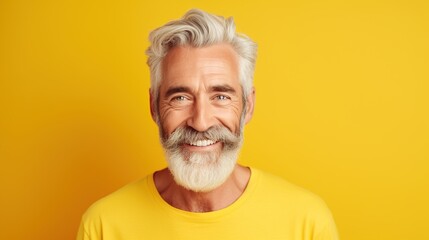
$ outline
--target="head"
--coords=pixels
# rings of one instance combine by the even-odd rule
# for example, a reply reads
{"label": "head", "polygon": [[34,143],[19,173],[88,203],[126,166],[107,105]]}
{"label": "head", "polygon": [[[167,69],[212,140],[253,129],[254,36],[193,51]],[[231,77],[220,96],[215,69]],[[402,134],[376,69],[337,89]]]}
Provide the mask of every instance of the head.
{"label": "head", "polygon": [[181,19],[169,23],[153,31],[150,35],[151,46],[147,50],[148,60],[151,76],[151,112],[153,118],[159,126],[161,141],[166,152],[170,170],[178,184],[193,191],[209,191],[221,185],[233,171],[242,141],[242,132],[244,124],[248,122],[252,116],[254,103],[253,75],[256,56],[256,44],[247,37],[236,33],[232,18],[226,19],[206,13],[200,10],[191,10]]}

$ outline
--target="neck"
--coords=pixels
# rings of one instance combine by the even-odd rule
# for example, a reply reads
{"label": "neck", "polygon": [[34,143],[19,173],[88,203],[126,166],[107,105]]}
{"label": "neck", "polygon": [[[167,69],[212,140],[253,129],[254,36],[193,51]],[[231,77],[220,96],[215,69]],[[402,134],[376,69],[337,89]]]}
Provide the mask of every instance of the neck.
{"label": "neck", "polygon": [[187,211],[194,212],[207,212],[219,210],[227,207],[237,200],[241,196],[245,189],[250,178],[250,171],[248,168],[238,165],[237,164],[230,176],[220,187],[208,192],[195,192],[184,188],[175,182],[172,175],[167,168],[155,173],[154,178],[155,185],[160,195],[167,203],[176,208]]}

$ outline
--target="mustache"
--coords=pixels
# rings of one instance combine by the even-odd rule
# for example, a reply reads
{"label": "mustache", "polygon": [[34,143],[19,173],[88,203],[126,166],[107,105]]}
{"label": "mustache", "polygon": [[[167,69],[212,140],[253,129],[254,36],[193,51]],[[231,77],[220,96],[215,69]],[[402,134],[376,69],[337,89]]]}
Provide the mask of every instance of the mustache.
{"label": "mustache", "polygon": [[201,140],[211,140],[215,142],[222,142],[226,150],[234,148],[241,143],[242,138],[241,133],[237,135],[231,132],[228,128],[221,126],[214,126],[203,132],[200,132],[190,127],[186,126],[184,127],[179,127],[172,133],[167,138],[163,138],[162,145],[167,149],[176,149],[182,145],[187,144]]}

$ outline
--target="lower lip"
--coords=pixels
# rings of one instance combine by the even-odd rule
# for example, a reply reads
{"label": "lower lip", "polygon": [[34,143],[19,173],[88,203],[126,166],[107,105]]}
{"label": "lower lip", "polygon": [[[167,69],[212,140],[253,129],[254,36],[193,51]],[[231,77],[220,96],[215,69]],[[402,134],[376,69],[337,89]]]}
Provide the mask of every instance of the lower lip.
{"label": "lower lip", "polygon": [[217,142],[211,145],[205,146],[197,146],[186,144],[183,145],[184,148],[189,151],[194,152],[204,151],[204,152],[208,151],[212,151],[218,149],[222,146],[222,142]]}

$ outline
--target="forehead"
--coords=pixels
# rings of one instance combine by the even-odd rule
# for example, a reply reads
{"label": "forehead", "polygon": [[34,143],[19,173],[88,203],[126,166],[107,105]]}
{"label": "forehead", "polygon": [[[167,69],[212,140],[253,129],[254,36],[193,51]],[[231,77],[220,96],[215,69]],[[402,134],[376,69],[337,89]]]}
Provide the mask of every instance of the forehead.
{"label": "forehead", "polygon": [[237,54],[230,44],[217,44],[211,46],[198,48],[187,46],[178,46],[171,49],[164,59],[162,66],[162,76],[163,74],[161,85],[177,82],[187,81],[199,79],[216,79],[221,80],[238,81],[238,58]]}

